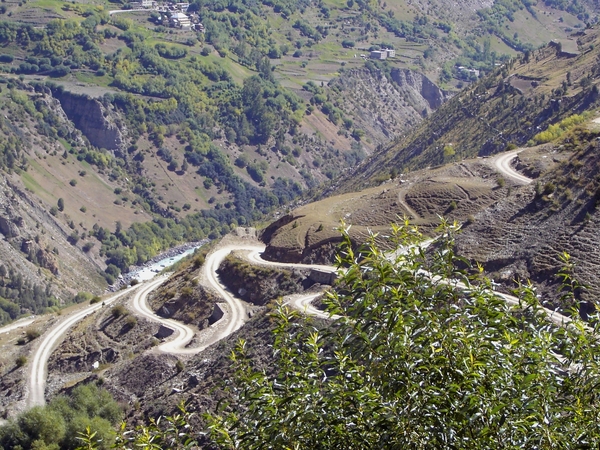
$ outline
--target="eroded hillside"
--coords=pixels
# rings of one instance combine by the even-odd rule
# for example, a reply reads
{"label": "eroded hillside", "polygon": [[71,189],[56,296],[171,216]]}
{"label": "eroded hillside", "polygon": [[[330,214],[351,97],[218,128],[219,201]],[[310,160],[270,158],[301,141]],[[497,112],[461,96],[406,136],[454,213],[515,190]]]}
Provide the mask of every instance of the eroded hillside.
{"label": "eroded hillside", "polygon": [[447,102],[421,124],[404,137],[398,136],[394,143],[383,148],[337,183],[329,192],[342,192],[377,183],[389,178],[391,172],[440,165],[470,157],[490,155],[517,146],[538,143],[536,136],[548,127],[574,115],[592,109],[598,100],[598,89],[596,85],[600,72],[597,61],[599,32],[595,29],[589,29],[573,37],[572,50],[563,50],[563,45],[550,45],[534,51],[497,68],[495,72]]}
{"label": "eroded hillside", "polygon": [[[265,255],[272,260],[294,262],[322,262],[331,263],[341,237],[338,229],[342,220],[350,229],[350,233],[356,243],[363,242],[370,233],[386,233],[390,223],[406,218],[421,227],[424,233],[433,235],[442,215],[451,220],[468,221],[479,211],[507,196],[518,185],[496,170],[493,159],[475,159],[447,165],[438,169],[401,174],[377,187],[332,197],[303,206],[274,222],[263,231],[262,238],[267,244]],[[382,234],[380,241],[385,246],[385,238]]]}
{"label": "eroded hillside", "polygon": [[473,220],[457,238],[457,248],[460,253],[474,260],[480,261],[496,280],[512,287],[516,280],[533,280],[548,307],[565,309],[575,305],[561,303],[559,293],[560,279],[557,275],[566,262],[560,260],[564,252],[570,253],[574,264],[573,275],[581,283],[587,287],[577,292],[578,299],[589,303],[581,308],[584,315],[593,310],[600,292],[598,281],[598,224],[599,216],[597,208],[599,195],[598,186],[598,131],[577,130],[563,142],[547,146],[541,154],[522,154],[518,169],[532,173],[543,173],[536,183],[521,189],[476,214]]}

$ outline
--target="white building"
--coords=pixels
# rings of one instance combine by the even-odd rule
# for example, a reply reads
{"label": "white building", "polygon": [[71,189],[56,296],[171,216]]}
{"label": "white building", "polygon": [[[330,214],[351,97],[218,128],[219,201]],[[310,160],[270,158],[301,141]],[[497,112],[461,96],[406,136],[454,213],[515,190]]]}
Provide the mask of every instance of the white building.
{"label": "white building", "polygon": [[386,50],[382,51],[378,50],[375,50],[370,52],[370,58],[373,59],[383,60],[387,59],[387,57],[388,55]]}
{"label": "white building", "polygon": [[188,16],[182,13],[178,12],[177,13],[173,13],[170,18],[170,20],[171,26],[175,27],[186,28],[190,28],[191,26],[191,22]]}
{"label": "white building", "polygon": [[134,8],[151,8],[156,5],[154,0],[138,0],[140,1],[131,2],[131,6]]}

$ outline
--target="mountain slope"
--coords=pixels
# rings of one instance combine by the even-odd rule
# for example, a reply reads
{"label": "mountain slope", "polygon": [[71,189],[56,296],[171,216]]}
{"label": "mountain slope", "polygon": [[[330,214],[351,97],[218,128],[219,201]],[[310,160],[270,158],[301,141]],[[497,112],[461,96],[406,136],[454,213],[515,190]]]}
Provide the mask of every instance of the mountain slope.
{"label": "mountain slope", "polygon": [[[538,288],[538,292],[548,302],[546,306],[564,310],[576,305],[560,300],[558,273],[566,263],[560,259],[564,252],[570,253],[574,265],[573,275],[578,281],[587,287],[577,292],[577,300],[582,300],[581,311],[584,316],[593,311],[600,291],[598,280],[599,258],[597,242],[600,237],[598,230],[599,215],[598,210],[599,187],[598,130],[596,125],[592,125],[593,131],[582,129],[575,130],[563,141],[545,147],[542,153],[522,156],[519,166],[522,170],[543,173],[536,184],[521,188],[513,194],[476,214],[472,223],[457,238],[457,249],[461,254],[481,262],[497,281],[513,287],[515,280],[532,280]],[[550,163],[550,168],[543,170],[549,164],[543,159],[552,159],[559,163]]]}
{"label": "mountain slope", "polygon": [[593,108],[598,100],[598,89],[596,85],[600,72],[597,60],[599,50],[597,46],[599,31],[590,29],[577,37],[578,56],[572,56],[562,50],[562,46],[550,45],[500,67],[492,74],[461,93],[442,106],[429,118],[404,137],[399,136],[395,143],[380,150],[337,183],[329,192],[343,192],[375,183],[389,175],[392,169],[398,172],[456,161],[469,157],[490,155],[511,147],[524,145],[549,126],[573,115]]}

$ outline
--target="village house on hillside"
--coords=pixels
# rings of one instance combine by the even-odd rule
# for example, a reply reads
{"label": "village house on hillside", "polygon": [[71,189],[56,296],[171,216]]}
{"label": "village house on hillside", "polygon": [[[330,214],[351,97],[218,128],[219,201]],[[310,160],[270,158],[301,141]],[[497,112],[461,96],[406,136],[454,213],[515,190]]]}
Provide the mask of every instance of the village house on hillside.
{"label": "village house on hillside", "polygon": [[396,57],[394,49],[384,49],[382,50],[374,50],[370,52],[370,57],[371,59],[384,60],[388,58]]}
{"label": "village house on hillside", "polygon": [[179,12],[175,13],[173,13],[170,18],[170,22],[171,26],[175,27],[184,28],[191,28],[191,23],[190,19],[186,14]]}

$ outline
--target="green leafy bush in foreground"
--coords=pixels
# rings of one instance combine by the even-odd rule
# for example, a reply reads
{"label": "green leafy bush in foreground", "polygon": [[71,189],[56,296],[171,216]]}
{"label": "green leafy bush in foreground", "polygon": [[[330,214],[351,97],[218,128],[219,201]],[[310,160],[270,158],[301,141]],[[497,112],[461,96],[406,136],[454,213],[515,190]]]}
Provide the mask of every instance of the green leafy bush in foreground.
{"label": "green leafy bush in foreground", "polygon": [[55,398],[46,406],[37,406],[26,411],[0,428],[0,449],[12,450],[25,449],[48,450],[65,450],[79,448],[82,443],[79,437],[80,433],[84,433],[87,428],[94,431],[93,449],[109,449],[114,441],[115,432],[114,427],[122,419],[122,410],[107,391],[92,384],[77,386],[69,396],[59,396]]}
{"label": "green leafy bush in foreground", "polygon": [[[354,253],[346,231],[338,264],[347,267],[338,290],[328,295],[329,310],[340,317],[326,333],[297,319],[297,314],[280,305],[274,315],[276,321],[274,355],[277,372],[274,377],[253,369],[246,344],[242,340],[233,354],[238,379],[232,394],[240,399],[218,415],[209,416],[211,437],[222,448],[364,449],[369,448],[596,448],[600,443],[598,394],[600,348],[598,341],[577,319],[569,327],[558,327],[549,321],[530,286],[519,286],[520,305],[512,306],[495,296],[481,270],[470,276],[456,267],[463,262],[452,252],[455,227],[444,225],[433,257],[428,259],[416,245],[390,259],[372,240],[361,253]],[[417,230],[406,224],[394,227],[389,238],[397,248],[421,239]],[[467,290],[445,280],[462,280]]]}

